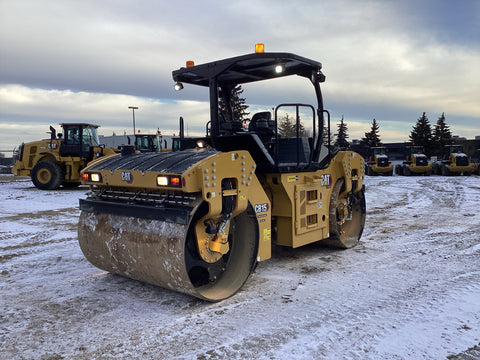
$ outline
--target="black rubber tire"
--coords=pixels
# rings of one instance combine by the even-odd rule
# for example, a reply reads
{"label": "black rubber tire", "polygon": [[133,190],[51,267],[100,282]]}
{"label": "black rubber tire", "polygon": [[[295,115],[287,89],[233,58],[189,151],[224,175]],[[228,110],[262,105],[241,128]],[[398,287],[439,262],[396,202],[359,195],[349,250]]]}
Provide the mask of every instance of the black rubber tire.
{"label": "black rubber tire", "polygon": [[441,169],[441,175],[446,176],[450,176],[451,174],[449,169],[447,165],[442,164]]}
{"label": "black rubber tire", "polygon": [[396,174],[400,176],[403,176],[403,169],[401,165],[397,165],[395,169],[396,169]]}
{"label": "black rubber tire", "polygon": [[329,231],[330,235],[329,239],[325,240],[325,243],[332,246],[345,249],[353,247],[357,245],[362,235],[365,223],[366,213],[365,193],[364,188],[352,196],[355,196],[353,203],[352,218],[353,219],[349,220],[340,221],[339,211],[338,210],[345,201],[348,194],[344,193],[344,179],[339,179],[335,184],[332,193],[330,203],[329,226]]}
{"label": "black rubber tire", "polygon": [[61,167],[58,163],[51,161],[47,161],[39,161],[33,168],[31,174],[31,178],[33,183],[38,189],[45,190],[53,190],[58,188],[63,183],[64,179],[64,173]]}

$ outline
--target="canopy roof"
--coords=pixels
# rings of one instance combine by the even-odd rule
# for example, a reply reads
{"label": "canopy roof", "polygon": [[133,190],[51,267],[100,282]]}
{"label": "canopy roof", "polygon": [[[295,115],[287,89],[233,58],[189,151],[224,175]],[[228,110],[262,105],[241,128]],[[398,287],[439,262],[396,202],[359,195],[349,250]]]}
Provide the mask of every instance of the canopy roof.
{"label": "canopy roof", "polygon": [[[234,86],[240,84],[280,77],[292,75],[298,75],[311,78],[313,74],[319,74],[322,66],[320,62],[289,53],[254,53],[245,55],[212,62],[185,68],[181,68],[172,72],[174,81],[204,86],[209,86],[210,80],[216,78],[216,82],[221,86],[226,85]],[[284,71],[280,73],[275,72],[276,65],[283,65]]]}

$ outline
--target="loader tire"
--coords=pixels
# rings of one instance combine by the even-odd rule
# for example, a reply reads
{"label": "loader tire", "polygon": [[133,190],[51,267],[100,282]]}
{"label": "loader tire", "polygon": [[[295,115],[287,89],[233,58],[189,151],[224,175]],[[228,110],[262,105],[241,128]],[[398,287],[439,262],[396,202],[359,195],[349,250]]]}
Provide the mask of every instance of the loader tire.
{"label": "loader tire", "polygon": [[451,174],[451,173],[448,166],[442,164],[441,169],[441,175],[446,176],[452,175]]}
{"label": "loader tire", "polygon": [[[325,244],[345,249],[353,247],[357,245],[362,234],[364,227],[366,214],[365,193],[364,188],[355,194],[348,193],[344,191],[344,179],[339,179],[335,184],[332,193],[330,202],[329,229],[330,235],[329,239],[325,240]],[[353,196],[352,203],[352,215],[351,219],[346,218],[343,210],[348,203],[348,196]]]}
{"label": "loader tire", "polygon": [[45,161],[40,161],[33,167],[31,175],[32,181],[35,186],[39,189],[44,190],[53,190],[58,188],[62,183],[64,179],[64,174],[61,167],[58,163],[51,161],[47,161],[43,160]]}
{"label": "loader tire", "polygon": [[403,169],[401,165],[397,165],[395,169],[396,169],[396,174],[400,176],[404,175],[403,174]]}

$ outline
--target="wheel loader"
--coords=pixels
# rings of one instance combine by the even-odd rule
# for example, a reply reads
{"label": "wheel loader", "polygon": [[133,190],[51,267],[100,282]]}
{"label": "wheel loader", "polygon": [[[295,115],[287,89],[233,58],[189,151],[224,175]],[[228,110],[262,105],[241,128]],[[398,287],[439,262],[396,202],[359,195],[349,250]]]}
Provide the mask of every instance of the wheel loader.
{"label": "wheel loader", "polygon": [[463,151],[463,145],[445,145],[443,150],[443,154],[442,159],[437,161],[433,163],[432,168],[433,173],[437,175],[442,175],[446,176],[453,175],[464,175],[468,176],[472,174],[474,170],[474,164],[469,162],[468,157]]}
{"label": "wheel loader", "polygon": [[[185,83],[208,89],[210,101],[210,115],[205,134],[193,140],[189,137],[179,151],[137,154],[124,149],[121,154],[97,159],[82,170],[82,182],[91,186],[88,198],[79,200],[81,212],[78,225],[79,244],[86,258],[100,269],[214,302],[230,297],[240,289],[259,262],[270,259],[272,244],[294,248],[320,241],[341,248],[350,248],[357,244],[364,228],[366,208],[364,190],[365,162],[360,155],[351,151],[332,152],[323,142],[324,117],[330,123],[329,113],[324,109],[320,85],[325,80],[320,63],[291,53],[257,52],[199,65],[190,63],[172,73],[175,86],[182,89]],[[313,86],[316,103],[290,102],[263,109],[244,122],[234,117],[229,96],[234,86],[270,80],[273,87],[294,74]],[[297,130],[308,112],[312,127],[308,136],[281,137],[278,132],[279,120],[284,111],[294,115]],[[299,88],[287,88],[289,96],[298,95]],[[227,111],[219,111],[219,100],[222,96]]]}
{"label": "wheel loader", "polygon": [[432,172],[432,164],[429,164],[427,157],[424,153],[423,146],[411,146],[406,148],[407,156],[406,154],[406,159],[402,164],[398,164],[395,169],[396,174],[399,175],[409,176],[412,175],[424,175],[429,176]]}
{"label": "wheel loader", "polygon": [[108,147],[120,149],[123,145],[133,145],[137,151],[142,152],[157,152],[164,151],[168,148],[166,139],[163,137],[159,131],[155,134],[144,134],[138,133],[134,135],[123,135],[103,136],[99,136],[101,143]]}
{"label": "wheel loader", "polygon": [[97,129],[100,126],[84,123],[60,123],[63,131],[57,135],[56,130],[50,125],[50,139],[41,140],[20,145],[15,165],[12,169],[12,173],[21,176],[30,176],[34,185],[39,189],[44,190],[51,190],[59,188],[62,184],[65,187],[75,187],[81,184],[80,174],[80,170],[84,168],[89,161],[106,155],[113,154],[114,150],[100,145],[98,140]]}
{"label": "wheel loader", "polygon": [[380,175],[393,176],[393,164],[389,160],[385,147],[371,147],[370,150],[371,155],[370,155],[366,165],[366,174],[371,176],[374,175]]}

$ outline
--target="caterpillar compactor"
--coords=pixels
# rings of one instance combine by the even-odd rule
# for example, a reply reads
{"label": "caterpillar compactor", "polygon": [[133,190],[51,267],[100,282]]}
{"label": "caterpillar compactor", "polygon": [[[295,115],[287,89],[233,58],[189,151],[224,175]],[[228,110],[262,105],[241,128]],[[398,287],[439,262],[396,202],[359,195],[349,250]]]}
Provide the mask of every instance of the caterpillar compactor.
{"label": "caterpillar compactor", "polygon": [[[92,162],[81,172],[84,183],[90,185],[89,197],[80,201],[81,212],[78,229],[79,243],[84,254],[91,263],[104,270],[212,301],[218,301],[229,297],[239,290],[259,261],[270,259],[272,243],[293,248],[320,241],[342,248],[349,248],[356,245],[363,231],[366,211],[363,181],[366,164],[361,156],[351,151],[332,152],[323,143],[324,116],[329,121],[328,113],[323,107],[320,83],[325,80],[320,63],[294,54],[258,52],[199,65],[187,63],[187,67],[173,71],[173,80],[179,89],[188,84],[204,87],[210,92],[210,120],[206,127],[206,136],[188,140],[180,151],[141,154],[128,151]],[[278,88],[277,81],[296,75],[313,85],[315,104],[284,103],[254,114],[249,121],[242,122],[234,116],[230,95],[236,86],[267,80],[273,81],[272,88]],[[291,114],[296,120],[296,128],[308,119],[311,124],[308,136],[303,136],[283,137],[278,130],[281,114]],[[300,89],[287,87],[283,89],[291,97],[298,96]]]}

